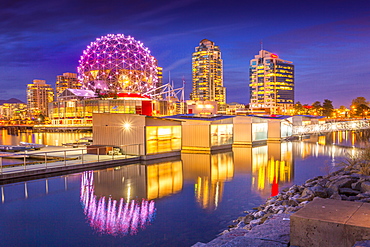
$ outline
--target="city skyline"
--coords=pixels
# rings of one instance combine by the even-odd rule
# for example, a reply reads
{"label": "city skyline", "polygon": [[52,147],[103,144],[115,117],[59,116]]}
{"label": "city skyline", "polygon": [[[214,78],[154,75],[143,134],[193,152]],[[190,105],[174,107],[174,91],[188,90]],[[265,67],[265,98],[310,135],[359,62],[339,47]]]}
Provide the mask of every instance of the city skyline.
{"label": "city skyline", "polygon": [[249,61],[261,48],[261,40],[264,49],[271,51],[295,64],[295,101],[308,104],[326,99],[332,100],[335,107],[342,105],[348,106],[354,98],[362,96],[368,99],[370,68],[370,55],[367,51],[367,45],[370,40],[370,2],[363,0],[353,2],[345,0],[341,1],[332,0],[323,2],[315,1],[306,2],[286,1],[282,4],[274,1],[267,1],[262,4],[255,2],[233,3],[225,5],[223,1],[176,1],[125,3],[114,1],[102,4],[85,1],[72,2],[67,0],[55,2],[42,1],[35,4],[29,1],[5,2],[1,8],[0,43],[3,50],[0,56],[2,74],[0,99],[18,98],[25,102],[26,94],[26,86],[35,79],[41,79],[54,86],[58,75],[68,72],[76,73],[79,59],[87,45],[98,37],[112,33],[120,33],[132,36],[149,48],[163,70],[164,83],[168,82],[169,73],[176,86],[181,87],[183,77],[186,82],[185,98],[189,98],[191,88],[191,57],[194,47],[203,39],[210,39],[222,49],[224,64],[224,85],[227,89],[227,102],[249,103]]}

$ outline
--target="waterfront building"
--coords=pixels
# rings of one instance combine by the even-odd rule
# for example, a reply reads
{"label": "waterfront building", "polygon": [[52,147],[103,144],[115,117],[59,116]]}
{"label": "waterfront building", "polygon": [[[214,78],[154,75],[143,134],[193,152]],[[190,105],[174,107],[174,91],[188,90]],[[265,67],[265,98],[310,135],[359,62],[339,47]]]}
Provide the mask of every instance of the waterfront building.
{"label": "waterfront building", "polygon": [[250,116],[235,116],[233,119],[233,125],[234,135],[233,146],[249,146],[255,144],[265,143],[268,138],[268,131],[270,131],[268,128],[268,119],[258,117]]}
{"label": "waterfront building", "polygon": [[229,115],[246,115],[248,113],[247,110],[246,106],[243,104],[242,104],[235,102],[231,102],[233,103],[228,103],[226,106],[226,114]]}
{"label": "waterfront building", "polygon": [[233,141],[233,116],[218,116],[200,117],[190,114],[188,115],[177,115],[164,117],[165,119],[169,119],[181,121],[182,129],[182,152],[203,152],[208,153],[212,151],[217,150],[231,148]]}
{"label": "waterfront building", "polygon": [[118,93],[136,93],[143,94],[157,87],[158,81],[157,61],[150,53],[150,51],[144,46],[142,42],[136,40],[132,37],[121,34],[110,34],[98,38],[85,49],[79,61],[78,72],[78,78],[82,84],[82,89],[92,90],[100,95],[114,95]]}
{"label": "waterfront building", "polygon": [[93,118],[93,145],[108,145],[117,147],[121,149],[122,153],[127,154],[144,155],[143,158],[148,159],[180,155],[182,134],[181,133],[181,121],[134,114],[100,113],[94,113]]}
{"label": "waterfront building", "polygon": [[63,73],[63,75],[59,75],[57,76],[56,85],[56,94],[57,100],[61,94],[67,89],[80,89],[82,85],[81,84],[79,80],[77,78],[77,74],[75,73]]}
{"label": "waterfront building", "polygon": [[272,53],[265,50],[260,50],[258,55],[255,56],[254,59],[250,60],[250,101],[249,108],[252,113],[257,112],[272,114],[291,114],[294,104],[294,66],[292,62],[280,59],[278,55]]}
{"label": "waterfront building", "polygon": [[[163,84],[162,75],[162,68],[158,66],[157,61],[143,44],[132,37],[121,34],[109,34],[109,35],[98,38],[88,46],[83,52],[79,62],[78,73],[77,77],[82,89],[66,89],[61,92],[50,113],[51,120],[53,125],[92,125],[92,117],[93,113],[123,113],[140,114],[150,116],[164,115],[178,113],[183,109],[178,107],[179,101],[171,91],[176,91],[171,87],[169,91],[163,92],[169,88]],[[68,73],[68,78],[74,77]]]}
{"label": "waterfront building", "polygon": [[32,118],[37,118],[41,116],[39,115],[48,116],[49,104],[49,103],[53,102],[54,98],[54,89],[50,86],[52,85],[46,84],[46,80],[41,80],[35,79],[32,84],[28,84],[27,87],[27,103],[28,113],[31,119]]}
{"label": "waterfront building", "polygon": [[215,45],[215,43],[207,39],[203,39],[200,43],[198,47],[195,48],[195,51],[192,55],[192,91],[190,95],[190,99],[194,101],[216,101],[218,105],[217,111],[220,113],[225,113],[226,105],[226,89],[223,85],[223,62],[221,56],[221,52],[219,47]]}
{"label": "waterfront building", "polygon": [[201,116],[213,115],[217,114],[217,102],[215,101],[198,101],[188,100],[186,101],[187,107],[187,113],[189,114],[193,114]]}
{"label": "waterfront building", "polygon": [[53,102],[50,114],[51,121],[53,125],[92,125],[92,121],[93,113],[117,113],[138,114],[150,116],[163,115],[167,115],[168,102],[163,100],[153,100],[148,96],[137,94],[120,93],[115,97],[96,97],[94,91],[88,90],[67,89],[62,95],[58,101]]}
{"label": "waterfront building", "polygon": [[23,103],[2,103],[4,104],[0,105],[0,116],[1,120],[10,121],[14,122],[15,123],[19,123],[27,118],[27,104]]}

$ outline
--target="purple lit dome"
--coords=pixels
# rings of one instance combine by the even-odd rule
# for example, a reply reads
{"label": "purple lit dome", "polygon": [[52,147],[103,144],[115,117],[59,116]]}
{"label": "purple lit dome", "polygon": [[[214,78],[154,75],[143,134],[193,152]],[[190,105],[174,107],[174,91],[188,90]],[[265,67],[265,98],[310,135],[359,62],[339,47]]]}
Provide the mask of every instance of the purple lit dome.
{"label": "purple lit dome", "polygon": [[150,55],[150,51],[140,41],[136,41],[133,37],[120,34],[108,34],[97,39],[88,46],[79,60],[78,73],[78,77],[82,84],[82,88],[96,92],[113,93],[138,93],[142,94],[156,87],[158,79],[157,76],[157,62],[155,58]]}

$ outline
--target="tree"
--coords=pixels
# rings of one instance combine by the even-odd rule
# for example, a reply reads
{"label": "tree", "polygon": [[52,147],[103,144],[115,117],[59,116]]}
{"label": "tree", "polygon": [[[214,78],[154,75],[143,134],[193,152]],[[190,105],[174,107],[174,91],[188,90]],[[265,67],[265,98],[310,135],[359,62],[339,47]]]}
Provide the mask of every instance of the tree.
{"label": "tree", "polygon": [[322,106],[322,114],[327,117],[333,116],[332,115],[334,108],[332,104],[332,101],[327,99],[325,99]]}
{"label": "tree", "polygon": [[369,104],[369,102],[367,102],[365,97],[358,97],[354,99],[353,98],[351,106],[355,108],[356,108],[360,105],[362,104],[368,106]]}
{"label": "tree", "polygon": [[366,117],[368,113],[370,108],[366,105],[365,104],[361,104],[357,106],[357,113],[358,115],[363,117],[364,118]]}
{"label": "tree", "polygon": [[297,101],[295,105],[294,103],[294,114],[297,115],[303,114],[305,111],[305,109],[300,102],[301,101]]}
{"label": "tree", "polygon": [[317,101],[312,104],[312,109],[316,115],[322,115],[322,107],[320,101]]}

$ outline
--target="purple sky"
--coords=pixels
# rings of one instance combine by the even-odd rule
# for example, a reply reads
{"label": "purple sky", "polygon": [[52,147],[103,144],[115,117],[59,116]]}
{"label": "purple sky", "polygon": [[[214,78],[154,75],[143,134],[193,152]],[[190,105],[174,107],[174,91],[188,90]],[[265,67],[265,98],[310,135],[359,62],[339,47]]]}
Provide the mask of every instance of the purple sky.
{"label": "purple sky", "polygon": [[0,2],[0,63],[1,81],[0,99],[16,98],[26,101],[26,85],[34,79],[45,79],[47,83],[55,86],[56,76],[66,72],[76,72],[79,58],[86,46],[99,37],[110,33],[130,35],[143,42],[157,59],[164,72],[164,82],[168,82],[169,71],[176,86],[180,87],[183,77],[186,82],[186,99],[191,91],[191,55],[195,48],[203,38],[214,41],[221,49],[224,62],[224,84],[227,88],[227,102],[249,103],[249,61],[259,52],[261,39],[265,50],[278,54],[282,59],[293,61],[295,68],[295,101],[311,104],[315,101],[332,100],[335,107],[342,105],[349,106],[352,99],[361,96],[370,99],[370,0],[313,0],[307,1],[287,0],[281,1],[271,0],[259,1],[189,0],[175,1],[163,0],[109,1],[63,0],[55,1],[5,0]]}

